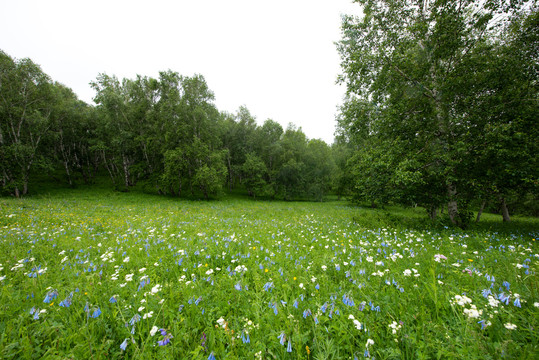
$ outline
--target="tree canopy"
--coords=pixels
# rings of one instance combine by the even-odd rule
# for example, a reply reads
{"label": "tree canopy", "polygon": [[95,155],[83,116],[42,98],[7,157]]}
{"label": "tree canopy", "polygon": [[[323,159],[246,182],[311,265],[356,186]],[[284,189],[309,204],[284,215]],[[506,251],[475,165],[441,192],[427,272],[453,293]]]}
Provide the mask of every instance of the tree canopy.
{"label": "tree canopy", "polygon": [[348,142],[355,150],[347,165],[352,175],[352,191],[357,198],[373,202],[386,203],[390,201],[425,206],[433,218],[442,204],[446,204],[449,217],[454,224],[464,227],[469,220],[471,205],[479,198],[496,198],[505,208],[507,197],[516,192],[522,196],[528,192],[536,194],[538,177],[536,157],[537,149],[538,88],[537,77],[537,9],[532,1],[451,1],[359,0],[365,13],[361,18],[344,16],[342,28],[343,39],[338,44],[343,70],[340,80],[347,88],[347,96],[339,118],[339,131],[342,141]]}
{"label": "tree canopy", "polygon": [[92,183],[98,174],[106,174],[116,190],[128,191],[135,186],[141,186],[148,191],[180,197],[215,197],[226,190],[231,191],[238,187],[254,198],[302,199],[323,200],[330,190],[332,160],[329,146],[320,140],[309,140],[303,132],[292,125],[284,131],[280,124],[268,118],[261,126],[244,105],[234,115],[219,111],[214,104],[214,95],[202,75],[184,76],[170,70],[160,72],[158,79],[139,75],[132,79],[118,79],[115,75],[99,74],[91,84],[96,93],[94,107],[81,102],[70,89],[51,80],[38,66],[28,59],[17,60],[2,52],[0,58],[1,119],[0,148],[3,193],[19,197],[30,192],[31,176],[37,172],[48,174],[53,180],[63,176],[67,184],[74,186],[79,182]]}

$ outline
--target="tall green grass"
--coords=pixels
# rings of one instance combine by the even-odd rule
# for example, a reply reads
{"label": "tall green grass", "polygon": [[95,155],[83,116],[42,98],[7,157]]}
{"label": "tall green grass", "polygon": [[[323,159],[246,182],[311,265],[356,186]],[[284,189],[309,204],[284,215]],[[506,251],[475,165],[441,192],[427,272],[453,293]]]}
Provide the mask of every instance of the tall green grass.
{"label": "tall green grass", "polygon": [[208,202],[189,201],[138,193],[123,193],[80,187],[71,191],[59,190],[20,200],[2,198],[0,213],[0,357],[4,358],[185,359],[348,359],[352,358],[403,359],[459,358],[464,359],[507,358],[534,358],[538,352],[539,298],[537,275],[537,221],[519,217],[509,226],[487,216],[475,227],[467,231],[450,228],[444,223],[428,223],[421,209],[367,209],[336,201],[324,203],[253,201],[236,196]]}

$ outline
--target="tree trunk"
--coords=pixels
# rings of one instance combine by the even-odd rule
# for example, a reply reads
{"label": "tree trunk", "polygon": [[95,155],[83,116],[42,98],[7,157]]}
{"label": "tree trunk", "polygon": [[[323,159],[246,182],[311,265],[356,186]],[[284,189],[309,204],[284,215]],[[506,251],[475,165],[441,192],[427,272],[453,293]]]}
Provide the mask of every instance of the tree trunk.
{"label": "tree trunk", "polygon": [[63,130],[60,130],[60,141],[59,145],[61,154],[63,159],[63,163],[66,173],[68,180],[69,185],[71,188],[73,184],[71,176],[71,172],[69,166],[69,162],[71,157],[69,153],[66,150],[64,145],[63,134]]}
{"label": "tree trunk", "polygon": [[431,205],[428,212],[431,220],[435,220],[437,216],[437,210],[438,210],[436,205]]}
{"label": "tree trunk", "polygon": [[124,178],[126,192],[129,188],[130,182],[129,163],[126,156],[124,154],[122,161],[123,159],[123,162]]}
{"label": "tree trunk", "polygon": [[115,177],[112,170],[113,170],[111,166],[109,166],[107,161],[106,158],[105,151],[102,151],[102,156],[104,164],[109,174],[114,187],[116,187],[116,184]]}
{"label": "tree trunk", "polygon": [[26,169],[24,170],[26,170],[23,175],[23,184],[22,195],[24,196],[28,194],[29,173],[29,172],[31,165],[32,162],[30,162],[30,163]]}
{"label": "tree trunk", "polygon": [[204,197],[207,202],[208,199],[208,193],[207,188],[206,186],[202,186],[201,188],[203,191]]}
{"label": "tree trunk", "polygon": [[448,206],[448,214],[452,224],[460,227],[461,223],[459,217],[457,201],[456,202],[455,195],[458,193],[454,184],[450,183],[449,185],[448,183],[448,195],[449,199]]}
{"label": "tree trunk", "polygon": [[510,217],[508,209],[506,203],[505,197],[502,197],[501,200],[501,208],[502,212],[503,222],[510,222]]}
{"label": "tree trunk", "polygon": [[143,155],[147,163],[150,174],[153,174],[153,168],[148,156],[147,152],[147,148],[145,143],[143,141],[142,144]]}
{"label": "tree trunk", "polygon": [[232,191],[233,183],[232,177],[233,175],[232,171],[230,155],[228,155],[227,158],[228,167],[229,175],[228,179],[229,185],[229,192],[231,192]]}
{"label": "tree trunk", "polygon": [[482,214],[483,211],[486,205],[486,200],[483,200],[480,208],[477,215],[476,219],[476,223],[478,223]]}
{"label": "tree trunk", "polygon": [[63,162],[66,173],[68,180],[69,186],[72,187],[73,185],[71,174],[69,169],[69,165],[67,161],[65,159]]}
{"label": "tree trunk", "polygon": [[181,170],[178,174],[179,187],[178,190],[178,197],[181,197],[182,189],[182,181]]}
{"label": "tree trunk", "polygon": [[191,196],[194,196],[194,192],[192,182],[192,172],[190,167],[188,171],[189,177],[189,184]]}

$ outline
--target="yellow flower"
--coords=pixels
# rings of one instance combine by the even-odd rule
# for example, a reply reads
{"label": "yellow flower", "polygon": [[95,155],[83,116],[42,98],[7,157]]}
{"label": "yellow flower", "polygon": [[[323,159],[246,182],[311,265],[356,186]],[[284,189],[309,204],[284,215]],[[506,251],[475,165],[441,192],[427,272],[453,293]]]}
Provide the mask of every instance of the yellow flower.
{"label": "yellow flower", "polygon": [[267,273],[269,270],[266,268],[264,271]]}
{"label": "yellow flower", "polygon": [[469,262],[473,262],[473,259],[468,259]]}
{"label": "yellow flower", "polygon": [[308,355],[310,354],[310,350],[308,346],[306,346],[306,351]]}
{"label": "yellow flower", "polygon": [[295,277],[293,277],[294,282],[297,278]]}

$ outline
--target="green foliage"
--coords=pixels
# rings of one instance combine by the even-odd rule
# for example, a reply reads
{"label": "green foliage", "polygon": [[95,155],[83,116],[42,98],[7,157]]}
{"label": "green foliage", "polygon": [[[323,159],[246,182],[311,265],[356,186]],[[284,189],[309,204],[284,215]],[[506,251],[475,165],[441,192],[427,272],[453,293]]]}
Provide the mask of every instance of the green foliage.
{"label": "green foliage", "polygon": [[[323,200],[333,184],[333,158],[331,148],[319,140],[308,140],[302,131],[292,126],[284,134],[282,126],[268,118],[260,127],[245,105],[233,115],[219,112],[213,103],[214,95],[202,75],[187,77],[172,71],[160,72],[158,79],[138,75],[133,79],[118,79],[115,75],[99,74],[91,85],[96,92],[94,108],[78,100],[71,90],[60,84],[53,84],[37,65],[26,59],[17,61],[2,53],[2,96],[1,112],[3,120],[0,134],[1,182],[2,194],[26,195],[30,181],[48,173],[54,182],[60,182],[59,173],[71,188],[82,182],[89,184],[96,181],[96,175],[107,173],[115,190],[128,192],[140,183],[146,191],[191,198],[217,196],[227,187],[230,193],[238,187],[245,189],[249,195],[273,198]],[[23,88],[32,89],[24,94]]]}
{"label": "green foliage", "polygon": [[260,195],[265,195],[264,192],[267,186],[265,179],[267,176],[267,169],[265,164],[259,157],[254,154],[247,154],[246,159],[242,166],[243,180],[249,194],[251,196],[255,198],[257,194]]}
{"label": "green foliage", "polygon": [[54,115],[53,111],[54,97],[53,85],[47,75],[42,72],[41,68],[29,59],[15,60],[0,50],[0,107],[0,159],[1,183],[3,191],[8,192],[17,197],[27,194],[28,190],[29,174],[34,162],[39,162],[41,143],[51,126],[51,122]]}
{"label": "green foliage", "polygon": [[[345,16],[342,25],[343,37],[338,45],[343,73],[339,80],[347,86],[347,99],[341,110],[338,131],[341,141],[348,142],[355,153],[344,169],[351,175],[356,198],[384,204],[391,202],[427,207],[434,218],[436,209],[446,203],[452,224],[465,228],[469,223],[469,204],[479,198],[498,198],[504,205],[510,192],[536,193],[538,176],[536,160],[537,106],[537,9],[532,1],[513,2],[509,5],[498,2],[489,2],[479,5],[474,1],[454,1],[420,2],[360,0],[364,15],[360,18]],[[510,220],[504,206],[504,220]]]}

